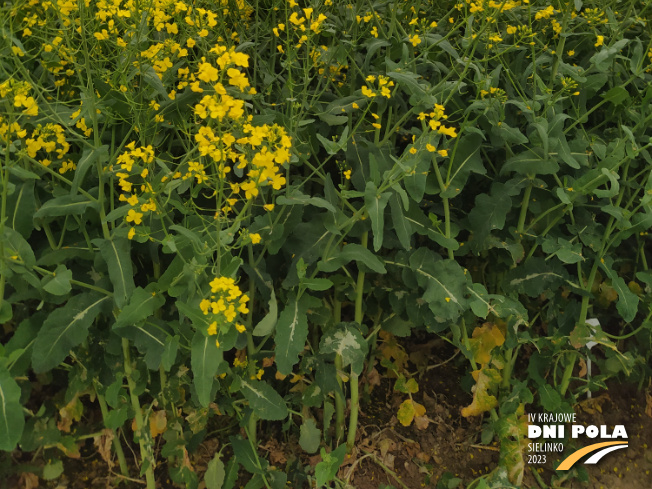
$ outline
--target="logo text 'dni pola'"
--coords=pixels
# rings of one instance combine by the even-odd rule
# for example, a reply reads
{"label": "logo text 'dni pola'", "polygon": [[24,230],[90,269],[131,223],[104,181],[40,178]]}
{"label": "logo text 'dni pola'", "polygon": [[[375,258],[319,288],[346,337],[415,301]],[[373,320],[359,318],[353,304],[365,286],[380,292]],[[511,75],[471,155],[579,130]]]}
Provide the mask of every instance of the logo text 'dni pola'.
{"label": "logo text 'dni pola'", "polygon": [[[622,425],[616,425],[612,429],[605,425],[591,425],[587,426],[576,424],[576,417],[574,413],[536,413],[528,415],[528,439],[533,440],[563,440],[567,434],[573,439],[585,438],[592,439],[597,438],[611,440],[592,444],[575,451],[562,461],[556,470],[568,470],[577,462],[585,456],[590,455],[583,463],[588,464],[596,464],[606,455],[611,452],[628,446],[626,428]],[[545,452],[563,452],[565,445],[561,442],[549,442],[537,441],[528,444],[528,452],[536,455],[529,455],[530,463],[545,463],[546,459]],[[563,422],[571,425],[569,431]]]}

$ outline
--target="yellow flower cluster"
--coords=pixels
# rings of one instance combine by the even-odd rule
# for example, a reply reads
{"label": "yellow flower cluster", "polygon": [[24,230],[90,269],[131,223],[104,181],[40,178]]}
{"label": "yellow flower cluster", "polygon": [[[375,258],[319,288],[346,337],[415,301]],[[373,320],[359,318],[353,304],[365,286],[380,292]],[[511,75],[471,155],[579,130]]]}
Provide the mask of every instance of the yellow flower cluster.
{"label": "yellow flower cluster", "polygon": [[[133,141],[125,146],[126,151],[119,155],[116,162],[121,170],[115,173],[122,192],[119,196],[119,200],[127,203],[130,207],[125,218],[127,223],[133,223],[128,232],[128,238],[132,240],[136,232],[135,225],[142,225],[142,218],[149,212],[157,212],[157,207],[153,190],[150,183],[146,180],[150,172],[149,168],[154,160],[154,150],[152,146],[136,147],[136,143]],[[136,185],[133,181],[135,175],[141,179],[140,185]]]}
{"label": "yellow flower cluster", "polygon": [[[67,141],[64,128],[57,124],[48,123],[44,126],[39,124],[32,132],[30,137],[25,140],[25,147],[30,158],[37,158],[39,152],[45,152],[47,156],[42,155],[38,161],[44,166],[49,166],[52,162],[51,158],[62,160],[70,149],[70,145]],[[63,174],[70,170],[76,169],[76,164],[70,160],[61,161],[61,166],[58,171]]]}
{"label": "yellow flower cluster", "polygon": [[508,97],[507,98],[507,93],[503,89],[495,87],[490,87],[488,91],[483,89],[479,92],[482,99],[489,98],[495,98],[503,102],[507,101]]}
{"label": "yellow flower cluster", "polygon": [[370,98],[377,97],[375,96],[380,95],[387,98],[391,98],[391,92],[390,88],[394,86],[394,82],[387,77],[382,75],[375,76],[370,74],[366,79],[367,84],[373,84],[378,80],[378,87],[377,89],[372,86],[366,85],[361,88],[362,93],[365,97]]}
{"label": "yellow flower cluster", "polygon": [[[287,34],[286,42],[294,44],[295,48],[299,48],[313,36],[318,35],[322,30],[323,23],[327,20],[327,16],[322,13],[316,14],[313,8],[304,8],[297,11],[293,11],[288,18],[289,24],[279,23],[273,30],[274,35],[279,39],[282,32]],[[278,44],[277,48],[279,52],[284,53],[284,45]],[[291,7],[297,6],[296,2],[292,2]]]}
{"label": "yellow flower cluster", "polygon": [[38,106],[34,98],[29,95],[32,88],[28,82],[21,82],[10,79],[0,83],[0,99],[8,98],[15,108],[21,109],[21,114],[29,116],[38,116]]}
{"label": "yellow flower cluster", "polygon": [[[239,333],[243,333],[246,328],[242,323],[237,321],[239,313],[243,315],[248,313],[247,303],[250,298],[239,289],[233,278],[223,277],[216,277],[210,282],[211,294],[209,298],[204,298],[200,303],[199,307],[203,314],[210,317],[210,323],[207,331],[209,335],[216,336],[227,331],[233,325]],[[216,340],[216,344],[219,348],[219,336]]]}
{"label": "yellow flower cluster", "polygon": [[421,112],[418,117],[419,120],[427,122],[428,127],[432,130],[444,135],[454,138],[457,137],[456,128],[444,126],[441,121],[447,119],[448,117],[445,113],[445,108],[439,104],[435,104],[433,109],[430,113]]}

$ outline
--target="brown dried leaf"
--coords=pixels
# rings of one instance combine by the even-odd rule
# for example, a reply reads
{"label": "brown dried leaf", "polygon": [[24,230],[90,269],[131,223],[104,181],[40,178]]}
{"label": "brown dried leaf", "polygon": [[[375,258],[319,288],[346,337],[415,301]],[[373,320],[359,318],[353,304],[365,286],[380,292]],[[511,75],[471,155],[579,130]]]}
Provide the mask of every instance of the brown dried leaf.
{"label": "brown dried leaf", "polygon": [[108,465],[110,471],[114,465],[112,458],[111,448],[112,442],[115,436],[114,431],[106,428],[102,430],[102,435],[94,437],[94,444],[97,448],[99,453],[102,458]]}
{"label": "brown dried leaf", "polygon": [[273,357],[266,357],[262,359],[262,368],[267,368],[273,366],[275,358],[275,356],[271,356]]}
{"label": "brown dried leaf", "polygon": [[39,484],[39,480],[38,476],[32,473],[28,472],[21,472],[19,480],[19,484],[25,489],[33,489],[38,488]]}
{"label": "brown dried leaf", "polygon": [[580,370],[578,374],[579,377],[584,377],[587,373],[587,366],[585,360],[582,358],[580,358],[579,361]]}
{"label": "brown dried leaf", "polygon": [[430,419],[426,416],[416,416],[414,419],[414,423],[417,428],[417,429],[422,430],[422,431],[427,429],[429,425],[430,421]]}

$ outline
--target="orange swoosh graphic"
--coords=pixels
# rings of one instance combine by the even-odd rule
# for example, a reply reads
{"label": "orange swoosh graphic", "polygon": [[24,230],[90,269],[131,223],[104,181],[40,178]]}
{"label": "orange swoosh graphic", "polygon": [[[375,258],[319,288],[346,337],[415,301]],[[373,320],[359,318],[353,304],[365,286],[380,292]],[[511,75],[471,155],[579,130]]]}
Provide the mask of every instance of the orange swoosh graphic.
{"label": "orange swoosh graphic", "polygon": [[615,441],[611,442],[603,442],[587,446],[575,452],[569,456],[558,466],[556,470],[568,470],[580,459],[584,456],[590,453],[605,447],[621,444],[627,444],[627,442],[619,441]]}

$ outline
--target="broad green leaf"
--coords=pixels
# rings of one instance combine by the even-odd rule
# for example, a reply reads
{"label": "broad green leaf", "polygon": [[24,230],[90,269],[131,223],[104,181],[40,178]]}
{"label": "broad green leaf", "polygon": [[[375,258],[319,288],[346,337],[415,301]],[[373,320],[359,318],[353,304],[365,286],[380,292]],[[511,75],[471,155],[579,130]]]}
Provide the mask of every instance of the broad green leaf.
{"label": "broad green leaf", "polygon": [[318,197],[313,197],[304,194],[296,188],[287,196],[281,195],[276,198],[276,203],[280,205],[312,205],[316,207],[327,209],[331,212],[336,212],[335,208],[325,199]]}
{"label": "broad green leaf", "polygon": [[240,437],[232,437],[230,439],[234,454],[238,462],[251,474],[263,474],[264,472],[263,468],[261,468],[259,464],[264,465],[266,469],[267,462],[266,460],[257,456],[252,445],[250,440],[243,439]]}
{"label": "broad green leaf", "polygon": [[76,194],[86,175],[93,165],[98,164],[103,166],[106,165],[109,159],[109,145],[103,145],[96,148],[84,148],[82,155],[77,164],[71,187],[71,196]]}
{"label": "broad green leaf", "polygon": [[407,220],[403,214],[398,194],[394,193],[390,200],[390,206],[393,228],[401,244],[406,250],[410,250],[410,241],[413,231],[409,220]]}
{"label": "broad green leaf", "polygon": [[596,67],[594,68],[601,72],[607,72],[611,68],[611,64],[613,60],[626,45],[629,41],[629,39],[621,39],[609,47],[605,46],[588,60]]}
{"label": "broad green leaf", "polygon": [[603,263],[602,268],[611,280],[611,284],[618,294],[618,301],[616,305],[618,312],[625,321],[629,322],[633,321],[638,311],[639,297],[630,290],[623,278],[619,276],[609,267]]}
{"label": "broad green leaf", "polygon": [[360,332],[357,323],[340,323],[337,327],[325,333],[321,338],[319,351],[324,354],[335,353],[341,356],[342,360],[342,367],[351,366],[354,373],[361,374],[368,349],[368,344]]}
{"label": "broad green leaf", "polygon": [[507,174],[513,172],[522,175],[544,175],[556,173],[559,169],[559,166],[555,160],[547,157],[547,154],[538,148],[533,149],[529,149],[514,156],[509,158],[500,170],[500,174]]}
{"label": "broad green leaf", "polygon": [[560,394],[553,387],[548,384],[545,384],[541,386],[540,385],[538,390],[540,397],[541,404],[545,411],[552,412],[557,412],[561,404],[562,400]]}
{"label": "broad green leaf", "polygon": [[207,489],[222,489],[225,477],[225,466],[221,459],[221,452],[218,452],[208,464],[208,466],[204,476],[204,481]]}
{"label": "broad green leaf", "polygon": [[344,443],[330,453],[326,453],[325,449],[322,447],[320,452],[322,461],[317,464],[315,468],[316,486],[320,488],[335,478],[338,471],[344,460],[346,452],[346,446]]}
{"label": "broad green leaf", "polygon": [[44,480],[53,480],[57,478],[62,474],[64,469],[62,460],[57,460],[46,464],[43,468],[43,472],[42,476]]}
{"label": "broad green leaf", "polygon": [[491,231],[496,229],[500,230],[504,227],[507,214],[511,208],[511,198],[506,193],[496,189],[492,189],[491,195],[483,194],[476,196],[475,201],[475,206],[471,211],[468,216],[472,231],[480,240],[484,239]]}
{"label": "broad green leaf", "polygon": [[[5,226],[3,239],[4,241],[4,260],[11,261],[15,260],[24,264],[24,267],[30,268],[34,266],[36,261],[32,248],[22,235],[13,229]],[[18,268],[24,270],[20,265]]]}
{"label": "broad green leaf", "polygon": [[253,380],[243,380],[241,382],[241,391],[249,403],[255,414],[262,420],[281,420],[287,417],[288,411],[284,400],[270,385],[263,381]]}
{"label": "broad green leaf", "polygon": [[284,375],[290,374],[294,365],[298,362],[299,353],[303,351],[308,334],[307,311],[308,297],[305,293],[300,299],[294,299],[290,300],[280,315],[276,325],[276,333],[275,337],[276,349],[276,361],[279,372]]}
{"label": "broad green leaf", "polygon": [[332,256],[326,257],[318,263],[318,269],[325,272],[333,272],[353,260],[363,264],[376,273],[385,274],[386,270],[381,260],[368,249],[358,244],[351,243],[346,245],[338,252],[333,252]]}
{"label": "broad green leaf", "polygon": [[162,294],[154,291],[150,291],[137,287],[132,293],[128,304],[123,307],[116,320],[113,329],[116,329],[128,326],[133,326],[147,318],[153,316],[154,312],[160,308],[165,303],[165,299]]}
{"label": "broad green leaf", "polygon": [[417,282],[425,290],[423,298],[440,322],[452,320],[456,320],[466,304],[466,300],[464,296],[466,289],[466,276],[461,266],[455,260],[441,260],[434,262],[429,258],[425,248],[421,248],[410,256],[410,265],[412,270],[416,275]]}
{"label": "broad green leaf", "polygon": [[566,281],[568,274],[559,262],[549,261],[539,257],[535,257],[526,261],[524,265],[518,267],[508,272],[506,278],[509,288],[520,293],[524,293],[530,297],[536,297],[546,290],[551,290],[559,286]]}
{"label": "broad green leaf", "polygon": [[71,291],[72,272],[64,265],[60,263],[57,267],[52,277],[46,276],[43,280],[43,289],[48,292],[54,295],[64,295]]}
{"label": "broad green leaf", "polygon": [[254,329],[252,334],[255,336],[265,336],[272,333],[277,322],[278,315],[278,311],[277,302],[274,290],[272,288],[271,292],[271,296],[268,302],[269,307],[269,311],[257,325]]}
{"label": "broad green leaf", "polygon": [[122,308],[125,304],[133,292],[135,287],[133,277],[134,275],[132,265],[131,252],[131,245],[129,240],[125,238],[114,238],[110,239],[94,239],[92,243],[99,247],[102,256],[108,267],[109,276],[114,288],[114,300],[117,307]]}
{"label": "broad green leaf", "polygon": [[54,217],[70,215],[83,214],[88,207],[97,208],[97,203],[89,200],[88,197],[80,195],[66,195],[48,200],[45,204],[38,209],[34,215],[35,220],[47,217]]}
{"label": "broad green leaf", "polygon": [[330,289],[333,285],[333,282],[331,280],[324,278],[309,278],[301,280],[301,284],[308,289],[316,291],[322,291]]}
{"label": "broad green leaf", "polygon": [[85,340],[88,334],[88,329],[98,315],[103,302],[109,298],[105,297],[99,298],[90,294],[81,294],[73,297],[63,306],[53,311],[44,322],[36,338],[32,354],[32,363],[35,373],[41,373],[52,369],[61,363],[68,355],[71,349],[80,344]]}
{"label": "broad green leaf", "polygon": [[302,449],[308,453],[313,454],[318,450],[321,440],[321,430],[318,428],[314,419],[310,418],[304,420],[300,429],[300,436],[299,443]]}
{"label": "broad green leaf", "polygon": [[25,422],[24,418],[23,409],[20,401],[21,393],[21,389],[4,366],[0,364],[0,450],[11,452],[16,448],[16,444],[20,441],[23,431]]}
{"label": "broad green leaf", "polygon": [[372,181],[368,181],[366,185],[364,198],[367,211],[371,220],[373,235],[374,250],[378,251],[382,245],[384,228],[384,210],[392,193],[388,192],[384,192],[380,195],[376,186]]}
{"label": "broad green leaf", "polygon": [[22,235],[25,239],[29,238],[34,228],[33,218],[36,208],[36,204],[34,194],[34,180],[28,180],[16,185],[13,193],[7,196],[7,224],[16,231]]}
{"label": "broad green leaf", "polygon": [[165,343],[162,355],[161,356],[161,363],[165,371],[169,372],[174,364],[177,354],[180,345],[178,336],[170,336],[168,335],[165,340]]}
{"label": "broad green leaf", "polygon": [[340,137],[338,142],[327,139],[319,133],[315,134],[324,147],[329,155],[334,155],[341,151],[346,151],[347,147],[347,141],[349,129],[348,124],[344,129]]}
{"label": "broad green leaf", "polygon": [[193,374],[193,381],[200,402],[203,407],[208,407],[212,399],[210,397],[218,367],[223,358],[223,351],[216,346],[215,337],[211,337],[204,335],[201,331],[197,331],[192,339],[191,352],[191,366]]}

